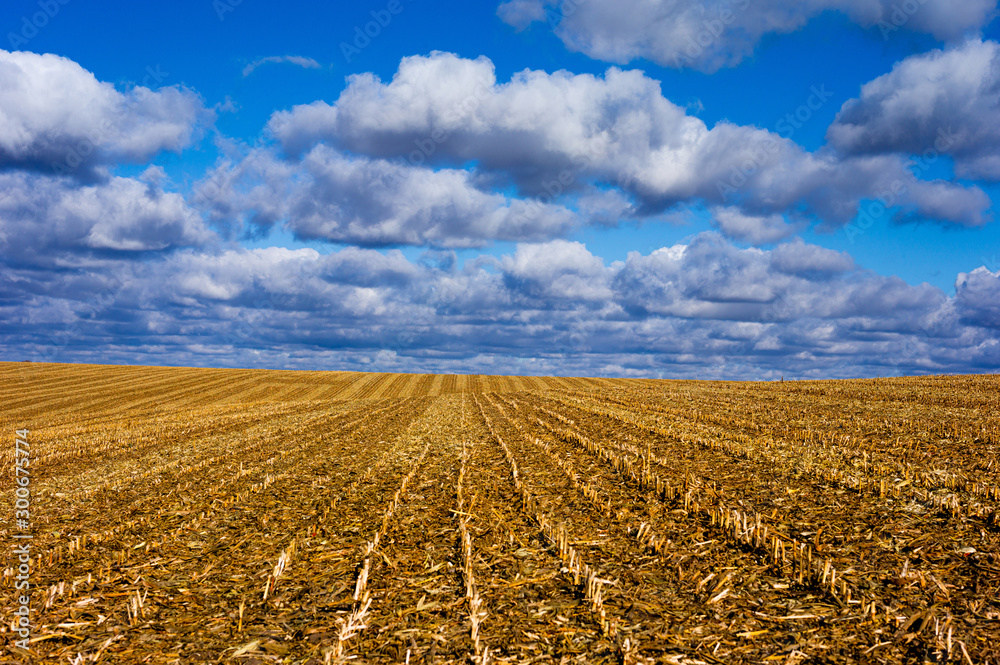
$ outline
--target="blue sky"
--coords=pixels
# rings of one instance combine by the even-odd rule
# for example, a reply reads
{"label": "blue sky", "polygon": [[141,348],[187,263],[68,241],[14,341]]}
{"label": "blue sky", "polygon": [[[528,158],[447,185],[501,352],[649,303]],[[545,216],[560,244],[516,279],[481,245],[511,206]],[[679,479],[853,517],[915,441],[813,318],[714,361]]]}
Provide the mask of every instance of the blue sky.
{"label": "blue sky", "polygon": [[995,218],[1000,192],[1000,31],[996,3],[983,0],[823,0],[809,4],[738,0],[699,3],[515,0],[494,4],[397,0],[354,4],[202,0],[159,5],[71,0],[12,0],[0,8],[0,296],[3,359],[184,365],[719,378],[825,377],[995,371],[1000,364],[1000,234]]}

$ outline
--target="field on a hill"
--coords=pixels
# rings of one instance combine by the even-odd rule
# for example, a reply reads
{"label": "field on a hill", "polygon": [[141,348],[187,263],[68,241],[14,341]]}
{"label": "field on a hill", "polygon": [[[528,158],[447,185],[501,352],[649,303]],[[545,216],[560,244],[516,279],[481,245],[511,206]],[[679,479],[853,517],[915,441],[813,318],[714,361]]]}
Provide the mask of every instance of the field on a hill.
{"label": "field on a hill", "polygon": [[[4,530],[2,662],[61,663],[716,663],[1000,663],[1000,381],[996,376],[755,383],[221,370],[0,363]],[[17,647],[18,633],[19,533],[30,533],[30,653]],[[14,520],[21,476],[30,478],[30,525]],[[18,429],[30,451],[28,473],[18,475]]]}

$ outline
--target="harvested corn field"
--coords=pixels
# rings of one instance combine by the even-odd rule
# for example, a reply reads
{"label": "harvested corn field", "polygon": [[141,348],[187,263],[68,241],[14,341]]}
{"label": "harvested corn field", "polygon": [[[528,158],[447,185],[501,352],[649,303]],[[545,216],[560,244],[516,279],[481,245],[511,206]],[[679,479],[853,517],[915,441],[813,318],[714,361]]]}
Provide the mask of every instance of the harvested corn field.
{"label": "harvested corn field", "polygon": [[19,562],[11,553],[4,564],[3,662],[60,663],[905,663],[1000,663],[1000,381],[992,376],[813,382],[755,383],[220,370],[2,363],[0,367],[3,430],[5,542],[20,545],[15,524],[17,429],[30,445],[30,650],[18,647]]}

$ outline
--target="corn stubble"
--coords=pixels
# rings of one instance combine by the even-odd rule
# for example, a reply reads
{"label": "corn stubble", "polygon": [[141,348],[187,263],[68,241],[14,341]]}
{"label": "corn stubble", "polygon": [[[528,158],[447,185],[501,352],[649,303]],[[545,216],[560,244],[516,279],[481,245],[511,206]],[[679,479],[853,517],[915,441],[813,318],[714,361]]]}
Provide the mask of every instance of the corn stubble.
{"label": "corn stubble", "polygon": [[[1,629],[5,662],[58,663],[628,663],[1000,663],[1000,382],[992,375],[818,382],[753,383],[190,369],[0,363],[3,430],[32,429],[32,650],[15,647],[16,570],[9,558],[2,576],[5,625]],[[0,450],[10,480],[15,448]],[[15,485],[8,481],[2,491],[11,515]]]}

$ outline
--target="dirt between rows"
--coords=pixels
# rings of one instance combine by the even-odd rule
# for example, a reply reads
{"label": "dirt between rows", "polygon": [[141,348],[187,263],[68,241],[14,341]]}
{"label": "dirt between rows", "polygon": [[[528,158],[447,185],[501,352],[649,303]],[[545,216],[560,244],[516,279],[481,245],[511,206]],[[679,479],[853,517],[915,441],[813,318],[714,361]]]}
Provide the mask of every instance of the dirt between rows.
{"label": "dirt between rows", "polygon": [[[43,403],[67,409],[74,398],[96,410],[75,422],[68,411],[37,433],[38,464],[32,566],[33,640],[29,654],[15,646],[11,623],[0,628],[6,663],[289,663],[674,663],[1000,663],[1000,533],[981,517],[920,502],[922,489],[903,484],[894,494],[854,488],[796,460],[812,453],[810,437],[775,439],[766,456],[739,453],[748,431],[793,437],[736,417],[749,389],[686,382],[662,400],[662,384],[479,377],[339,376],[327,385],[318,374],[299,384],[292,375],[256,385],[187,370],[176,383],[164,372],[148,374],[171,397],[162,403],[128,379],[135,413],[117,408],[111,392],[58,394],[61,378],[36,376]],[[922,404],[937,414],[953,401],[970,413],[993,398],[987,389],[961,397],[944,381],[899,384],[900,398],[879,400],[857,412],[887,412],[878,429]],[[833,581],[803,574],[802,559],[784,558],[783,545],[795,543],[837,572]],[[986,412],[975,422],[937,428],[959,440],[995,429]],[[859,384],[847,392],[818,394],[824,408],[880,387]],[[15,567],[3,573],[5,617],[15,610]],[[678,403],[731,415],[670,419]],[[971,452],[944,459],[945,470],[970,475]],[[975,487],[956,491],[963,504],[995,502]],[[333,391],[357,398],[328,402],[305,398]],[[799,387],[787,396],[791,410],[808,398]],[[772,540],[747,536],[765,525]],[[677,436],[657,432],[664,421]]]}

